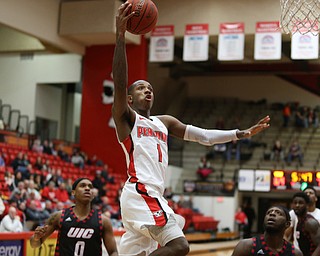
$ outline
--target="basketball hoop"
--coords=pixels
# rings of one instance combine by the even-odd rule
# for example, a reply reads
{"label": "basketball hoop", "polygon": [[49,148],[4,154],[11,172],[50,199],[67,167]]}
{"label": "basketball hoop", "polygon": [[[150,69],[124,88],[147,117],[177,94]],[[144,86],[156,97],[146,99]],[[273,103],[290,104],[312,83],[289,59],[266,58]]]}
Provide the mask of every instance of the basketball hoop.
{"label": "basketball hoop", "polygon": [[320,31],[319,32],[320,10],[320,0],[280,0],[281,14],[280,27],[284,33],[289,34],[293,34],[297,32],[301,34],[305,34],[310,32],[314,35],[318,35]]}

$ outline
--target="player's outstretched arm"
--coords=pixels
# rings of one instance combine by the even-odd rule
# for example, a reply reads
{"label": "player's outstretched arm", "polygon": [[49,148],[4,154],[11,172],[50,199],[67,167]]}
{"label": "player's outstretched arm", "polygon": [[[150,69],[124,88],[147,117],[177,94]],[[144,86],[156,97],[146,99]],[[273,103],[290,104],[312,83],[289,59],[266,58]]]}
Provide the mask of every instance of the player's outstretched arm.
{"label": "player's outstretched arm", "polygon": [[112,111],[113,117],[116,125],[117,131],[120,141],[127,137],[131,130],[128,124],[134,114],[128,105],[127,87],[128,83],[128,72],[126,52],[125,41],[125,35],[127,24],[128,19],[131,18],[134,13],[135,12],[129,13],[130,5],[127,1],[119,7],[118,12],[116,16],[116,42],[115,46],[113,62],[112,71],[114,83],[114,101]]}
{"label": "player's outstretched arm", "polygon": [[34,233],[30,239],[30,244],[32,248],[35,248],[40,247],[43,242],[58,228],[59,222],[61,216],[61,212],[55,212],[49,217],[44,226],[39,226],[35,229]]}
{"label": "player's outstretched arm", "polygon": [[229,141],[246,138],[250,137],[264,130],[269,127],[270,116],[267,116],[262,119],[256,124],[249,128],[245,130],[237,130],[239,129],[231,130],[222,130],[208,129],[204,129],[190,125],[186,125],[181,122],[177,119],[173,117],[168,115],[158,116],[161,121],[165,124],[169,131],[169,134],[175,137],[183,139],[189,141],[197,142],[204,145],[209,146],[216,144],[229,142]]}
{"label": "player's outstretched arm", "polygon": [[112,256],[118,256],[118,253],[116,243],[113,232],[113,229],[110,221],[111,220],[104,216],[102,216],[103,234],[103,238],[104,244],[106,248],[109,255]]}
{"label": "player's outstretched arm", "polygon": [[238,130],[237,135],[238,139],[241,139],[250,137],[255,135],[266,129],[271,125],[269,125],[270,119],[270,118],[268,115],[260,120],[256,124],[245,130],[239,131]]}

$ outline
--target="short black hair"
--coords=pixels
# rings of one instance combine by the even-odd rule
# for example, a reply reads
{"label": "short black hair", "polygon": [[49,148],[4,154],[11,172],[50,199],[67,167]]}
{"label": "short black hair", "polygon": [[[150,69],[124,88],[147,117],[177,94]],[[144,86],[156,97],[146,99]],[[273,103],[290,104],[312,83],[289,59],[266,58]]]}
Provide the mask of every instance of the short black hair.
{"label": "short black hair", "polygon": [[315,188],[313,186],[309,185],[307,187],[303,189],[303,193],[304,192],[308,189],[310,189],[314,191],[314,192],[316,196],[317,192]]}
{"label": "short black hair", "polygon": [[306,193],[302,192],[298,192],[294,194],[292,199],[297,198],[295,197],[300,197],[304,199],[307,204],[311,203],[310,202],[310,198],[309,197]]}
{"label": "short black hair", "polygon": [[72,186],[72,190],[75,190],[78,184],[83,180],[89,180],[90,182],[92,181],[88,178],[84,177],[79,177],[81,178],[76,179],[73,184]]}

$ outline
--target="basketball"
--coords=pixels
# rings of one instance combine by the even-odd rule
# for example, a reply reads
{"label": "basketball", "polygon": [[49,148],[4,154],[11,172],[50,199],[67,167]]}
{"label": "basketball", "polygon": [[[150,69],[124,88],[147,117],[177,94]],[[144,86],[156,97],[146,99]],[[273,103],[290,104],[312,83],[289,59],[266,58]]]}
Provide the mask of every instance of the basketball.
{"label": "basketball", "polygon": [[155,26],[157,22],[158,16],[158,11],[156,5],[150,0],[129,0],[129,1],[132,5],[131,10],[129,11],[133,11],[135,12],[134,16],[129,19],[127,23],[127,29],[130,33],[138,35],[145,34],[151,31]]}

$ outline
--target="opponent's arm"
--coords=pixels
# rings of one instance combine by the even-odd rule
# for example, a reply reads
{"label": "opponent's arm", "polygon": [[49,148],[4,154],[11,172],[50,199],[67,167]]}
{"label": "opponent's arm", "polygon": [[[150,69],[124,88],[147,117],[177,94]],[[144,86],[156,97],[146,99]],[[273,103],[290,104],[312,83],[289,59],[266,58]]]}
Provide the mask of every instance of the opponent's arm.
{"label": "opponent's arm", "polygon": [[189,141],[197,142],[204,145],[209,146],[215,144],[228,142],[232,140],[247,138],[252,136],[260,132],[269,127],[268,123],[270,120],[269,116],[267,116],[251,127],[245,130],[223,130],[205,129],[189,125],[185,125],[177,119],[171,116],[165,115],[167,116],[159,116],[159,119],[165,124],[168,129],[170,135],[179,138]]}
{"label": "opponent's arm", "polygon": [[318,221],[314,219],[308,219],[308,220],[305,225],[305,228],[307,232],[308,232],[313,243],[316,247],[315,251],[313,252],[312,256],[319,256],[320,254],[320,225]]}
{"label": "opponent's arm", "polygon": [[126,52],[125,38],[125,34],[127,25],[127,21],[133,16],[134,12],[128,14],[131,5],[127,2],[119,6],[118,12],[116,16],[116,41],[114,53],[113,64],[112,68],[114,84],[114,100],[112,110],[113,117],[115,122],[118,136],[120,141],[121,141],[127,137],[131,130],[129,123],[134,118],[134,114],[132,109],[128,105],[127,87],[128,81],[128,72]]}
{"label": "opponent's arm", "polygon": [[111,220],[104,216],[102,216],[103,234],[102,233],[103,239],[103,241],[109,255],[112,256],[118,256],[118,253],[115,239],[113,233],[113,229],[110,221]]}
{"label": "opponent's arm", "polygon": [[30,244],[32,248],[35,248],[40,247],[43,242],[57,229],[59,225],[59,221],[61,216],[61,212],[55,212],[49,217],[44,226],[38,226],[35,230],[34,234],[33,235],[30,239]]}

